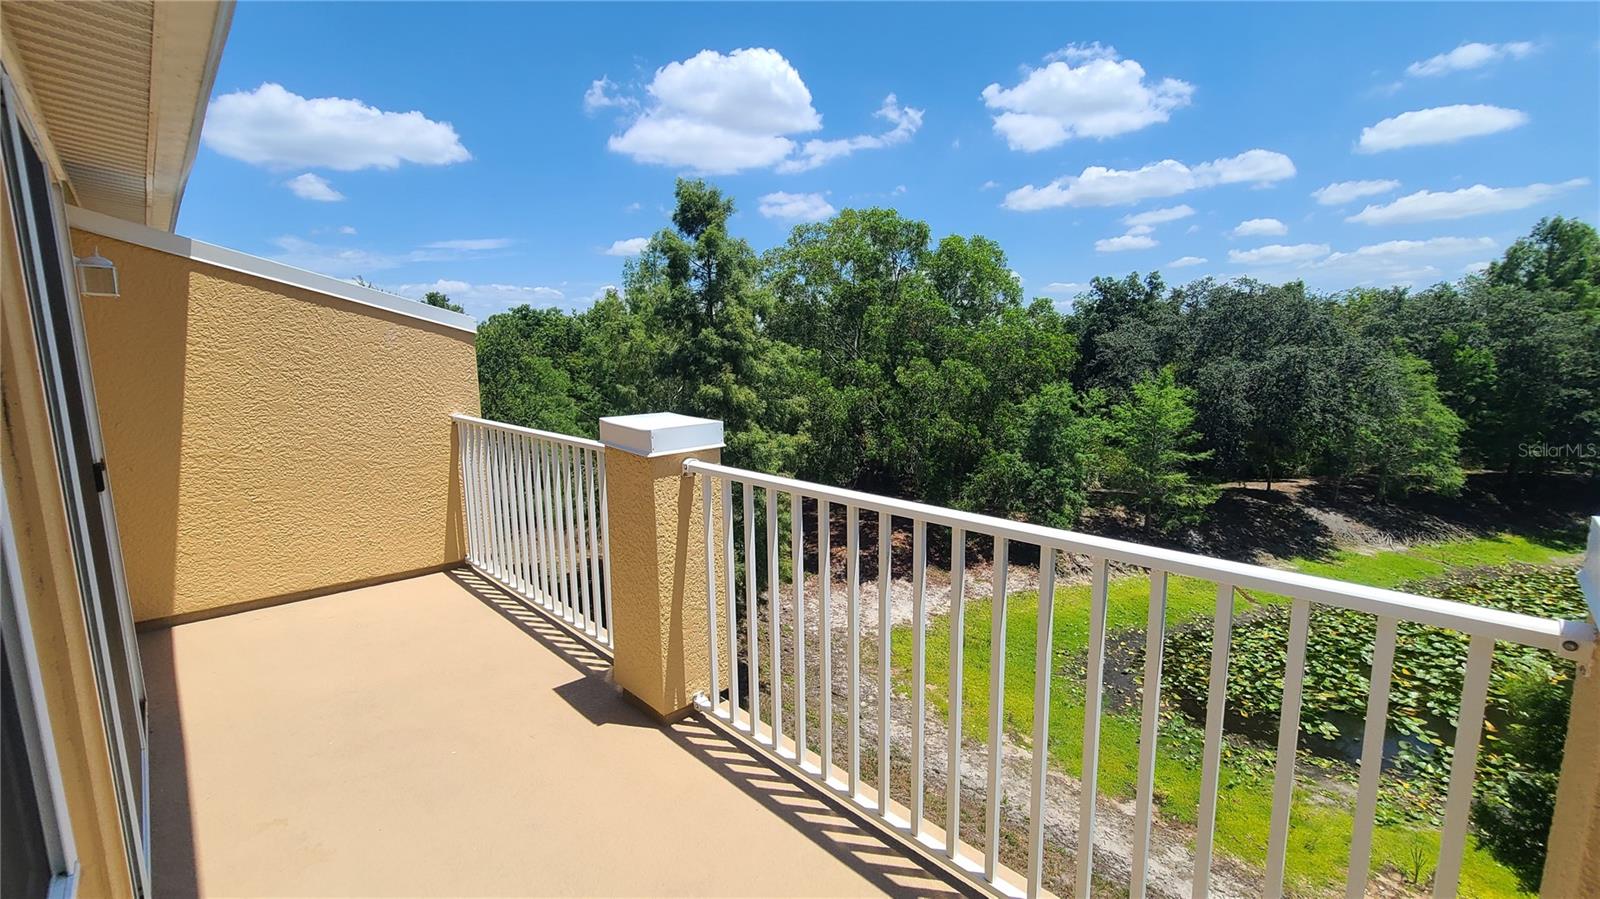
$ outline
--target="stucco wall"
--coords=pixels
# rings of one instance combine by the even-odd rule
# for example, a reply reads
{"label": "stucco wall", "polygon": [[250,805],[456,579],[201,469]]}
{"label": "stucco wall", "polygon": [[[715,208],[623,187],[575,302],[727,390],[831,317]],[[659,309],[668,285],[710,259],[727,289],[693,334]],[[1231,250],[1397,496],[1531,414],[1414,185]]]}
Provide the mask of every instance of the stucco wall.
{"label": "stucco wall", "polygon": [[474,341],[470,333],[75,229],[74,251],[82,256],[95,249],[118,264],[121,297],[84,297],[86,329],[128,582],[137,621],[182,616],[452,564],[464,556],[450,413],[479,411]]}

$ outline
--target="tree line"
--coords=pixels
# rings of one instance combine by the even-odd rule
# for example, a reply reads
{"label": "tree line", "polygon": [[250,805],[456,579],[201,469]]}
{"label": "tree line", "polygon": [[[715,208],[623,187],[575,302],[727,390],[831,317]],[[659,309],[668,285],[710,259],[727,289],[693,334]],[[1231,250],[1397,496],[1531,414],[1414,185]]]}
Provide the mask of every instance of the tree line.
{"label": "tree line", "polygon": [[1418,290],[1395,287],[1316,294],[1300,282],[1270,284],[1248,279],[1168,285],[1158,273],[1095,279],[1067,312],[1043,298],[1027,302],[999,244],[980,236],[933,239],[928,226],[889,209],[846,209],[827,221],[796,226],[785,243],[761,255],[728,230],[733,201],[701,180],[679,180],[672,221],[624,271],[623,285],[578,314],[522,306],[488,318],[478,330],[482,411],[492,419],[591,436],[601,415],[671,410],[725,421],[730,464],[1058,526],[1071,526],[1090,503],[1122,506],[1142,526],[1169,530],[1200,519],[1222,481],[1312,476],[1370,482],[1382,496],[1459,490],[1467,467],[1494,468],[1524,478],[1555,470],[1600,471],[1600,235],[1577,219],[1544,219],[1482,274]]}

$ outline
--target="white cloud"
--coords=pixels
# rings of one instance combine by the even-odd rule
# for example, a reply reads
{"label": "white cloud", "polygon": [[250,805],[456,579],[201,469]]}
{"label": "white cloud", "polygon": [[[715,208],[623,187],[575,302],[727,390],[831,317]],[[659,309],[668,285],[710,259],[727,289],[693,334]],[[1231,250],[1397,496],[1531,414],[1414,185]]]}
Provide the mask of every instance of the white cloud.
{"label": "white cloud", "polygon": [[1364,246],[1348,252],[1334,252],[1315,264],[1315,268],[1336,273],[1341,280],[1359,283],[1407,283],[1440,278],[1445,265],[1455,266],[1450,260],[1492,253],[1498,245],[1492,238],[1439,237],[1423,240],[1397,240]]}
{"label": "white cloud", "polygon": [[427,249],[484,251],[504,248],[512,244],[513,240],[509,238],[483,238],[481,239],[457,239],[433,242],[424,245]]}
{"label": "white cloud", "polygon": [[1000,186],[998,182],[994,180],[987,180],[981,185],[980,190],[986,191]]}
{"label": "white cloud", "polygon": [[1472,257],[1494,252],[1497,245],[1493,238],[1449,236],[1418,240],[1394,240],[1364,246],[1348,251],[1332,252],[1326,244],[1275,245],[1228,253],[1231,262],[1250,266],[1258,275],[1271,278],[1329,278],[1342,287],[1357,284],[1409,284],[1441,279],[1445,267],[1454,268],[1462,256]]}
{"label": "white cloud", "polygon": [[1357,180],[1331,183],[1311,193],[1319,204],[1332,206],[1341,205],[1363,197],[1372,196],[1392,192],[1402,185],[1398,180]]}
{"label": "white cloud", "polygon": [[1167,268],[1181,268],[1204,264],[1208,262],[1207,258],[1190,255],[1186,255],[1172,261],[1167,264]]}
{"label": "white cloud", "polygon": [[1094,246],[1096,252],[1105,253],[1147,249],[1157,246],[1159,242],[1146,234],[1131,231],[1124,235],[1096,240]]}
{"label": "white cloud", "polygon": [[644,237],[635,237],[615,241],[603,252],[607,255],[614,256],[637,256],[647,247],[650,238]]}
{"label": "white cloud", "polygon": [[1049,282],[1042,291],[1046,294],[1055,295],[1072,294],[1080,292],[1087,289],[1087,285],[1076,282]]}
{"label": "white cloud", "polygon": [[811,139],[804,144],[798,157],[784,160],[777,167],[777,171],[787,173],[807,171],[860,150],[879,149],[907,142],[921,126],[924,110],[901,107],[892,92],[885,99],[880,108],[874,115],[891,123],[890,130],[874,135],[861,135],[851,138],[828,140]]}
{"label": "white cloud", "polygon": [[428,291],[437,291],[448,295],[451,300],[463,306],[469,314],[480,318],[521,305],[541,307],[571,306],[563,290],[546,286],[533,286],[498,283],[476,283],[459,280],[442,278],[429,283],[409,283],[386,286],[379,288],[419,301]]}
{"label": "white cloud", "polygon": [[987,108],[996,111],[993,127],[1012,149],[1032,152],[1050,148],[1073,138],[1108,138],[1167,121],[1172,111],[1189,104],[1194,88],[1190,83],[1171,78],[1147,82],[1145,69],[1136,61],[1119,59],[1114,49],[1097,44],[1073,45],[1048,56],[1046,65],[1036,69],[1025,68],[1021,82],[1009,89],[993,82],[981,92]]}
{"label": "white cloud", "polygon": [[1279,220],[1274,218],[1255,218],[1242,221],[1230,232],[1235,237],[1256,236],[1281,236],[1288,232],[1287,226]]}
{"label": "white cloud", "polygon": [[1451,255],[1475,254],[1496,249],[1496,242],[1490,238],[1438,237],[1424,240],[1394,240],[1361,247],[1348,253],[1336,252],[1328,256],[1320,265],[1334,265],[1348,259],[1412,259]]}
{"label": "white cloud", "polygon": [[1072,64],[1078,64],[1097,59],[1116,59],[1120,56],[1113,45],[1102,45],[1097,41],[1086,44],[1072,43],[1058,50],[1049,53],[1044,56],[1046,62],[1064,60]]}
{"label": "white cloud", "polygon": [[425,165],[442,165],[470,160],[471,156],[450,124],[431,120],[418,111],[394,112],[380,110],[352,98],[304,98],[274,83],[264,83],[253,91],[237,91],[214,99],[208,108],[203,134],[205,144],[225,156],[273,168],[318,167],[348,172],[367,168],[393,169],[406,162]]}
{"label": "white cloud", "polygon": [[1425,77],[1438,76],[1454,72],[1474,69],[1505,60],[1520,59],[1532,54],[1537,48],[1532,42],[1521,41],[1496,44],[1473,42],[1463,43],[1451,51],[1411,64],[1407,69],[1407,74],[1414,77]]}
{"label": "white cloud", "polygon": [[352,226],[346,225],[338,228],[338,233],[342,235],[354,235],[358,233],[356,228]]}
{"label": "white cloud", "polygon": [[344,195],[338,191],[323,177],[307,172],[290,179],[285,183],[294,194],[303,199],[325,202],[336,202],[346,199]]}
{"label": "white cloud", "polygon": [[1120,220],[1125,224],[1131,227],[1138,226],[1150,226],[1168,223],[1194,215],[1195,210],[1187,205],[1170,206],[1125,216]]}
{"label": "white cloud", "polygon": [[1529,117],[1519,110],[1480,104],[1459,104],[1406,112],[1384,120],[1362,130],[1357,147],[1358,152],[1373,153],[1415,146],[1449,143],[1473,137],[1488,135],[1522,126],[1529,121]]}
{"label": "white cloud", "polygon": [[272,241],[277,250],[269,258],[286,264],[339,278],[361,276],[414,263],[445,262],[476,258],[483,252],[482,241],[445,241],[401,251],[385,251],[351,246],[346,242],[327,244],[290,235],[276,238]]}
{"label": "white cloud", "polygon": [[835,208],[819,193],[792,193],[779,191],[767,194],[759,198],[759,213],[766,218],[794,221],[818,221],[834,214]]}
{"label": "white cloud", "polygon": [[1487,271],[1492,263],[1489,261],[1477,261],[1479,262],[1470,263],[1461,269],[1462,274],[1473,275],[1482,274]]}
{"label": "white cloud", "polygon": [[1249,250],[1230,250],[1228,255],[1230,262],[1250,265],[1278,265],[1310,261],[1327,255],[1331,248],[1326,244],[1307,244],[1288,245],[1272,244]]}
{"label": "white cloud", "polygon": [[[833,140],[812,139],[801,146],[792,137],[821,129],[823,120],[812,104],[812,96],[797,70],[776,49],[746,48],[723,54],[709,49],[658,69],[645,89],[651,102],[622,132],[608,139],[608,147],[639,162],[679,167],[707,174],[730,174],[749,169],[775,167],[788,172],[807,170],[860,150],[886,147],[907,141],[921,126],[923,110],[902,107],[891,93],[875,114],[892,125],[887,132]],[[601,78],[586,95],[604,96],[610,105],[624,105],[628,102],[608,92],[613,86]]]}
{"label": "white cloud", "polygon": [[1458,219],[1478,215],[1519,210],[1541,203],[1566,191],[1588,185],[1589,178],[1578,178],[1555,184],[1536,183],[1521,187],[1493,188],[1480,184],[1458,190],[1437,192],[1422,190],[1382,205],[1370,205],[1345,221],[1374,225],[1397,224]]}
{"label": "white cloud", "polygon": [[616,107],[631,108],[637,105],[637,101],[630,97],[620,96],[615,93],[617,85],[607,77],[603,76],[599,79],[594,80],[584,94],[583,105],[585,111],[592,114],[602,109]]}
{"label": "white cloud", "polygon": [[1104,206],[1134,203],[1146,199],[1174,196],[1194,190],[1221,184],[1251,182],[1262,185],[1294,176],[1295,168],[1289,157],[1273,151],[1253,149],[1236,156],[1214,160],[1191,167],[1170,158],[1132,170],[1120,170],[1097,166],[1086,167],[1079,175],[1061,177],[1039,188],[1031,184],[1007,192],[1003,206],[1018,211],[1031,211],[1062,206]]}
{"label": "white cloud", "polygon": [[796,144],[786,136],[821,129],[821,118],[812,105],[810,92],[793,66],[777,50],[747,47],[726,55],[707,49],[684,61],[675,61],[657,70],[646,89],[654,104],[622,132],[609,138],[608,148],[642,162],[690,168],[710,174],[728,174],[744,169],[772,166],[791,154]]}
{"label": "white cloud", "polygon": [[1133,224],[1128,227],[1126,233],[1132,235],[1147,235],[1152,233],[1154,229],[1153,225],[1145,224]]}

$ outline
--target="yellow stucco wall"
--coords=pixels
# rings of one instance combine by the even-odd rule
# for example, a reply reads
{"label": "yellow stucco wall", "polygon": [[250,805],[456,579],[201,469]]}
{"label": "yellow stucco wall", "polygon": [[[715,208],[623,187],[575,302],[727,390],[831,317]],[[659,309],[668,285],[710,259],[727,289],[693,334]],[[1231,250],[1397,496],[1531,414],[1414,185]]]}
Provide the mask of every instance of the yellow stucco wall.
{"label": "yellow stucco wall", "polygon": [[0,473],[18,553],[18,574],[25,600],[80,870],[77,895],[88,897],[124,897],[132,894],[115,789],[76,570],[30,308],[21,277],[21,263],[12,225],[6,181],[0,178],[0,439]]}
{"label": "yellow stucco wall", "polygon": [[478,413],[475,347],[470,333],[75,229],[71,238],[79,256],[96,248],[118,266],[122,296],[84,298],[86,330],[135,619],[142,621],[188,615],[456,563],[464,556],[450,412]]}

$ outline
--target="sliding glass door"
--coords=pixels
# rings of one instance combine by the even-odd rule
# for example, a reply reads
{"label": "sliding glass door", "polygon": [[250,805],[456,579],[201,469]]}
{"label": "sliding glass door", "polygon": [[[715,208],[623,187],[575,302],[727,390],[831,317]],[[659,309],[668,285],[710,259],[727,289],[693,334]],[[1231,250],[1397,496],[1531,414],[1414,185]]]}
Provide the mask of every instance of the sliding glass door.
{"label": "sliding glass door", "polygon": [[31,310],[76,563],[122,817],[130,872],[136,891],[149,896],[148,833],[148,766],[145,694],[123,569],[88,360],[63,208],[34,141],[21,116],[8,78],[3,84],[3,148],[12,219],[22,256],[22,273]]}

